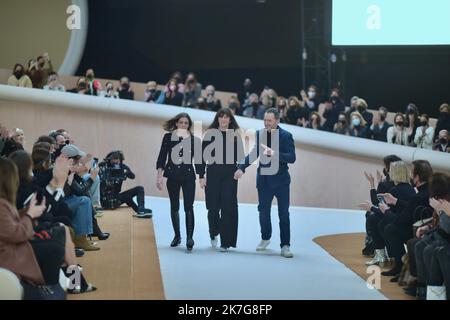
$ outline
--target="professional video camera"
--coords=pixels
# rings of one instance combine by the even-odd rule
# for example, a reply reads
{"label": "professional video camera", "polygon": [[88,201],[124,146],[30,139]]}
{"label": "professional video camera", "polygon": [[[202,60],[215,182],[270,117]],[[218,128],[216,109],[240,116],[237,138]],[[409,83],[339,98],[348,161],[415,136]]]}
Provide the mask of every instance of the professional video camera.
{"label": "professional video camera", "polygon": [[106,157],[99,165],[100,171],[99,170],[100,182],[100,198],[101,204],[104,209],[117,209],[120,205],[119,195],[123,181],[127,180],[127,175],[125,171],[125,167],[121,164],[115,164],[111,163],[112,157],[118,155],[123,162],[123,155],[121,151],[111,151]]}

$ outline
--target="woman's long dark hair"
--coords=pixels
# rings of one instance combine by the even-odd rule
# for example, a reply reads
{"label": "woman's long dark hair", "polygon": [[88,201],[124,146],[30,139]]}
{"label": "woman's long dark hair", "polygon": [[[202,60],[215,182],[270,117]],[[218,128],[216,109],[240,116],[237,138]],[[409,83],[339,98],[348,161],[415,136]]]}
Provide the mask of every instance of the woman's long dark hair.
{"label": "woman's long dark hair", "polygon": [[229,108],[222,108],[217,111],[217,112],[213,121],[209,127],[207,128],[210,129],[218,129],[219,127],[219,123],[218,119],[221,117],[226,116],[230,118],[230,125],[229,123],[228,129],[238,130],[239,126],[233,114]]}
{"label": "woman's long dark hair", "polygon": [[9,155],[9,159],[13,161],[16,165],[18,170],[19,179],[21,182],[25,182],[27,183],[31,182],[32,178],[30,171],[33,165],[33,162],[31,157],[26,151],[22,150],[18,150]]}
{"label": "woman's long dark hair", "polygon": [[191,132],[192,124],[192,120],[188,114],[186,113],[181,113],[179,114],[165,122],[163,126],[163,129],[169,132],[172,132],[177,129],[176,123],[182,118],[187,118],[189,123],[188,131]]}

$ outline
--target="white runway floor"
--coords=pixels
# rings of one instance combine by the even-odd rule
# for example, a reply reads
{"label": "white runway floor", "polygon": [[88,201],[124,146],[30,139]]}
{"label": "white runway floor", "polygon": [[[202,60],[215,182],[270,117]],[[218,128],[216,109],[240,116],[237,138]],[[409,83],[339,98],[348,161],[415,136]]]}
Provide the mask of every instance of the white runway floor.
{"label": "white runway floor", "polygon": [[364,216],[362,211],[349,211],[295,207],[291,207],[291,250],[294,254],[294,259],[280,257],[278,218],[276,205],[272,210],[272,225],[273,233],[269,250],[263,253],[256,252],[255,249],[260,240],[259,220],[256,205],[239,204],[239,227],[237,248],[225,254],[211,248],[208,231],[207,214],[204,202],[196,201],[194,207],[196,221],[194,235],[195,245],[192,254],[185,253],[185,235],[184,212],[180,211],[182,246],[174,249],[169,246],[174,235],[170,219],[169,201],[165,198],[146,197],[147,206],[153,209],[154,215],[153,220],[166,298],[185,300],[195,299],[210,300],[220,299],[229,300],[258,300],[349,299],[386,299],[380,292],[367,288],[365,281],[334,258],[311,240],[317,236],[344,233],[364,232]]}

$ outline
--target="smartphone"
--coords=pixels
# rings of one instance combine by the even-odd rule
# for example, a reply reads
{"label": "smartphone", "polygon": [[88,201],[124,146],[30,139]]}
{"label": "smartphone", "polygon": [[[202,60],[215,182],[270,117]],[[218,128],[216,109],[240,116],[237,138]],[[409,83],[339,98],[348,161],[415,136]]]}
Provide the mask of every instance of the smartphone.
{"label": "smartphone", "polygon": [[379,195],[377,195],[377,196],[379,203],[381,203],[385,204],[386,203],[383,196]]}
{"label": "smartphone", "polygon": [[93,158],[92,168],[95,169],[97,168],[98,164],[98,158]]}

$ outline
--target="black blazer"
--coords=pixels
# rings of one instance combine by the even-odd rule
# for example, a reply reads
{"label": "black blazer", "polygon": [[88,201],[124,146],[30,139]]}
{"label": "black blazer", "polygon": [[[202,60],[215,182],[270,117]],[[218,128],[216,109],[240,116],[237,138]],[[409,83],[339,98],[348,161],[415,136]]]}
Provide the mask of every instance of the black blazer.
{"label": "black blazer", "polygon": [[[199,178],[203,178],[205,173],[205,166],[202,159],[202,154],[198,154],[196,151],[202,152],[201,140],[193,135],[189,137],[188,149],[180,148],[179,153],[180,161],[183,157],[184,152],[190,152],[190,163],[184,163],[176,164],[173,162],[171,157],[172,151],[177,145],[183,141],[183,138],[175,136],[175,133],[168,132],[164,135],[157,160],[156,169],[164,169],[164,177],[177,180],[195,180],[196,172],[199,176]],[[172,135],[178,139],[172,142]],[[194,168],[193,163],[195,163],[195,171]]]}
{"label": "black blazer", "polygon": [[387,142],[387,131],[390,126],[391,128],[391,124],[384,122],[384,124],[382,128],[380,129],[378,125],[374,125],[373,129],[371,133],[373,139],[377,141],[380,141]]}

